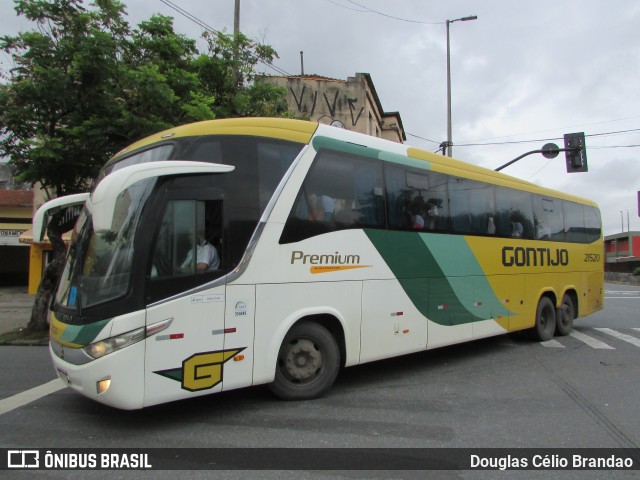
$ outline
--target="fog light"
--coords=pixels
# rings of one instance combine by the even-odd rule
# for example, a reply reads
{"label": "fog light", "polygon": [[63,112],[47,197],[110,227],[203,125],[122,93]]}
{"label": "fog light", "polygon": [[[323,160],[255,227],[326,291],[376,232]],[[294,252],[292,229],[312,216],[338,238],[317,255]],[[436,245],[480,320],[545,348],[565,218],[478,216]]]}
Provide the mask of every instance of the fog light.
{"label": "fog light", "polygon": [[99,395],[104,393],[109,389],[111,381],[111,377],[108,377],[97,382],[96,387],[97,385],[97,394],[100,394]]}

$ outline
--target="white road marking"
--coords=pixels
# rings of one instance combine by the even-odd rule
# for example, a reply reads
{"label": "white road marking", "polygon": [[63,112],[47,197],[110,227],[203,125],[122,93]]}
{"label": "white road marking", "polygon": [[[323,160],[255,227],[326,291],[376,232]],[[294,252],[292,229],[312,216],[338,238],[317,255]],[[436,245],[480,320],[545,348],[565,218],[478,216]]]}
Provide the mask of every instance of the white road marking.
{"label": "white road marking", "polygon": [[607,334],[624,341],[630,343],[635,346],[640,347],[640,338],[635,337],[607,328],[595,328],[599,331]]}
{"label": "white road marking", "polygon": [[566,348],[561,343],[556,340],[550,340],[542,342],[541,343],[542,345],[546,347],[553,348]]}
{"label": "white road marking", "polygon": [[570,333],[570,337],[571,336],[581,341],[586,344],[595,349],[615,349],[615,348],[603,342],[581,332],[573,329]]}
{"label": "white road marking", "polygon": [[58,378],[47,383],[20,393],[8,398],[0,400],[0,415],[25,405],[41,398],[62,389],[67,388],[67,385]]}
{"label": "white road marking", "polygon": [[640,291],[636,290],[606,290],[606,288],[604,292],[605,296],[604,299],[617,299],[621,298],[626,299],[639,299]]}

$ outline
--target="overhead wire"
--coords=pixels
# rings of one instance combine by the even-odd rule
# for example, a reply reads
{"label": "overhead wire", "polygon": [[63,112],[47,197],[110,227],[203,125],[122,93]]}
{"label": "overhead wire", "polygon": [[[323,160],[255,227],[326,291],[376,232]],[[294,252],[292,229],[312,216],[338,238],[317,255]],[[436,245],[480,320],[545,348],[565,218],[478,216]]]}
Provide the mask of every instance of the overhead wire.
{"label": "overhead wire", "polygon": [[[443,25],[447,22],[422,21],[398,17],[375,10],[372,9],[364,5],[358,3],[352,0],[345,0],[348,2],[359,7],[364,9],[365,12],[372,13],[388,18],[399,21],[410,23],[430,25]],[[332,1],[330,2],[336,4],[336,3]],[[347,7],[342,6],[346,9]]]}
{"label": "overhead wire", "polygon": [[[478,146],[490,146],[503,145],[527,143],[537,143],[541,142],[559,140],[563,140],[564,137],[552,137],[550,138],[535,139],[523,140],[519,140],[499,142],[468,143],[462,143],[453,145],[457,147]],[[636,132],[640,132],[640,128],[638,129],[632,129],[598,133],[590,134],[585,134],[585,137],[594,137],[614,135],[624,134]]]}
{"label": "overhead wire", "polygon": [[[215,29],[209,25],[186,10],[180,7],[169,0],[159,0],[164,4],[177,12],[189,20],[190,20],[208,32],[213,33],[217,35],[221,35],[223,33],[219,30]],[[272,69],[281,75],[290,76],[290,74],[284,70],[270,62],[260,59],[259,61],[268,67]]]}
{"label": "overhead wire", "polygon": [[516,134],[512,134],[494,137],[483,139],[464,141],[462,143],[482,142],[490,140],[495,140],[520,136],[538,133],[547,132],[552,132],[562,130],[567,130],[581,128],[588,126],[598,125],[623,121],[631,120],[635,119],[640,118],[640,116],[632,116],[630,117],[626,117],[602,121],[596,122],[592,122],[583,124],[567,126],[563,126],[554,128],[538,130],[526,132],[521,132]]}

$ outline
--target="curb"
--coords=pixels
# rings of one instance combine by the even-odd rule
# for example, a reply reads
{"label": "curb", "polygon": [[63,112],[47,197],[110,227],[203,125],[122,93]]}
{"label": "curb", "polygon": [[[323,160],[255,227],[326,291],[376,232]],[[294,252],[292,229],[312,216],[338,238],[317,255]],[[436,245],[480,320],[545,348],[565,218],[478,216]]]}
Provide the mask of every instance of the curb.
{"label": "curb", "polygon": [[19,329],[1,333],[0,338],[7,336],[16,335],[16,337],[5,340],[0,340],[0,346],[49,346],[49,333],[47,332],[42,334],[42,336],[38,338],[21,338],[19,337],[23,329],[21,328]]}

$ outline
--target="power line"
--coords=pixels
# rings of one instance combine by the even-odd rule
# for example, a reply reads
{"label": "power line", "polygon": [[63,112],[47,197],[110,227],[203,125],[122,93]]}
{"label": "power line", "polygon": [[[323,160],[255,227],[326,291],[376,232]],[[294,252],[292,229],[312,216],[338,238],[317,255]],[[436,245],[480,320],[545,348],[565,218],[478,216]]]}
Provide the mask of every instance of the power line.
{"label": "power line", "polygon": [[640,127],[639,129],[633,129],[610,132],[585,135],[590,137],[601,136],[611,135],[622,134],[640,131]]}
{"label": "power line", "polygon": [[590,146],[587,148],[592,149],[599,149],[620,148],[635,148],[640,147],[640,144],[632,144],[630,145],[618,145],[598,146]]}
{"label": "power line", "polygon": [[538,130],[526,132],[520,132],[516,134],[505,135],[501,136],[482,139],[464,141],[461,143],[477,143],[491,140],[495,140],[520,136],[539,133],[571,130],[580,128],[581,129],[587,126],[591,126],[617,122],[638,119],[640,116],[632,116],[630,117],[625,117],[597,122],[593,122],[575,125],[558,127],[554,128]]}
{"label": "power line", "polygon": [[328,2],[345,9],[352,11],[363,13],[369,13],[369,11],[367,10],[362,10],[349,7],[336,2],[332,0],[327,0]]}
{"label": "power line", "polygon": [[[159,0],[164,4],[177,12],[189,20],[190,20],[208,32],[213,33],[217,35],[221,35],[223,33],[220,31],[215,29],[209,25],[186,10],[176,5],[172,2],[168,0]],[[269,67],[281,75],[290,76],[290,74],[280,68],[276,66],[271,62],[259,59],[260,62]]]}
{"label": "power line", "polygon": [[220,36],[220,31],[213,28],[200,19],[196,17],[192,14],[186,10],[178,6],[172,2],[168,0],[159,0],[164,4],[198,25],[205,30]]}
{"label": "power line", "polygon": [[437,141],[417,135],[408,132],[404,132],[406,133],[406,135],[413,137],[430,142],[436,144],[440,145],[442,142]]}
{"label": "power line", "polygon": [[[380,11],[374,10],[364,5],[358,3],[352,0],[345,0],[350,3],[364,9],[363,14],[364,12],[373,13],[388,18],[399,21],[410,23],[432,25],[444,25],[446,22],[422,21],[409,19],[398,17],[393,16]],[[339,5],[344,8],[349,8],[342,5]],[[331,3],[337,4],[335,2],[331,1]],[[349,9],[352,10],[357,11],[359,10]]]}
{"label": "power line", "polygon": [[[563,140],[563,137],[554,137],[552,138],[536,139],[500,142],[471,143],[466,143],[456,144],[455,146],[459,147],[478,146],[487,146],[508,145],[513,144],[532,143],[536,143],[552,141],[556,141]],[[604,136],[625,134],[629,133],[640,132],[640,129],[627,129],[629,130],[624,130],[591,134],[584,135],[587,137],[595,137]]]}

